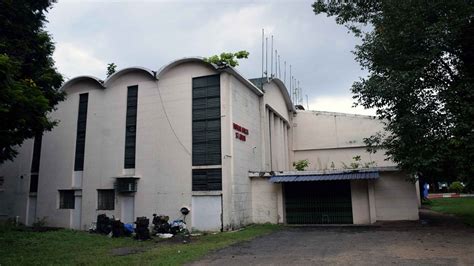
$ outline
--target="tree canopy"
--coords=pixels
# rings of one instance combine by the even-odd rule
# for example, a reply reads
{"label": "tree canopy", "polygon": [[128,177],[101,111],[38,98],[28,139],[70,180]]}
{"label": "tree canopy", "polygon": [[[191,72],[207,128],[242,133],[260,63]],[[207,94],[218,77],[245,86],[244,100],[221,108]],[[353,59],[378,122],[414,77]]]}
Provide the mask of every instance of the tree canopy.
{"label": "tree canopy", "polygon": [[248,58],[249,54],[249,52],[248,52],[244,50],[234,53],[228,53],[224,52],[219,55],[214,55],[210,57],[204,59],[206,62],[215,64],[220,65],[229,65],[233,67],[235,67],[239,65],[239,64],[237,59],[241,59]]}
{"label": "tree canopy", "polygon": [[369,75],[355,82],[351,88],[356,103],[368,108],[376,108],[378,116],[385,122],[386,134],[380,133],[365,140],[373,150],[384,148],[387,155],[403,169],[427,179],[472,179],[474,175],[474,9],[472,1],[455,0],[449,1],[400,1],[388,0],[386,1],[317,1],[312,6],[316,14],[324,13],[328,16],[334,16],[338,24],[344,25],[361,40],[361,44],[356,46],[354,53],[361,66],[369,71]]}
{"label": "tree canopy", "polygon": [[117,65],[114,63],[109,63],[107,66],[107,77],[109,77],[116,72]]}
{"label": "tree canopy", "polygon": [[62,75],[58,73],[54,66],[52,56],[54,49],[54,45],[49,34],[44,29],[46,19],[45,15],[54,1],[48,0],[1,0],[0,5],[0,124],[0,163],[14,158],[17,154],[16,147],[22,144],[24,140],[42,134],[43,131],[52,129],[57,122],[48,118],[48,114],[58,102],[64,99],[64,94],[57,91],[63,80]]}

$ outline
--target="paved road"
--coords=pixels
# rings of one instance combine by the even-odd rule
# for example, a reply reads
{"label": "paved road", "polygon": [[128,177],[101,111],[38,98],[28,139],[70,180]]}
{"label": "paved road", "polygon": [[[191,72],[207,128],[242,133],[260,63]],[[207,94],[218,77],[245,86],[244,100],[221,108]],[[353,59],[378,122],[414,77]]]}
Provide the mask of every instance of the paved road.
{"label": "paved road", "polygon": [[290,227],[275,233],[217,251],[192,264],[194,265],[337,265],[387,265],[392,264],[415,265],[474,265],[474,229],[466,227],[455,218],[438,214],[424,210],[422,214],[422,222],[387,223],[372,227]]}

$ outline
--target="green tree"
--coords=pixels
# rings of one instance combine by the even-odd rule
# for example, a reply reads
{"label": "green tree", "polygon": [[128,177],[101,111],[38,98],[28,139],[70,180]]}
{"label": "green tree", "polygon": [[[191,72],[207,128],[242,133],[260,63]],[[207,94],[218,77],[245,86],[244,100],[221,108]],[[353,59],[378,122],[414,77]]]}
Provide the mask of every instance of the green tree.
{"label": "green tree", "polygon": [[452,179],[456,177],[474,178],[474,16],[473,1],[454,0],[450,1],[400,1],[388,0],[384,1],[318,1],[313,4],[313,9],[316,14],[324,13],[328,16],[335,16],[336,22],[345,26],[361,39],[361,44],[357,45],[354,52],[357,62],[370,73],[367,77],[353,83],[352,90],[356,103],[368,108],[376,108],[378,116],[384,121],[387,134],[378,134],[365,140],[373,152],[377,148],[385,148],[387,156],[400,165],[402,169],[418,174],[427,179],[442,177]]}
{"label": "green tree", "polygon": [[229,65],[233,67],[235,67],[239,65],[238,60],[236,59],[241,59],[248,58],[249,54],[249,52],[243,50],[235,53],[222,53],[219,55],[214,55],[210,57],[204,59],[206,62],[211,63],[218,65]]}
{"label": "green tree", "polygon": [[52,55],[54,48],[50,35],[43,29],[46,21],[45,15],[54,1],[48,0],[1,0],[0,5],[0,144],[0,163],[14,158],[17,154],[16,147],[22,144],[24,140],[35,136],[46,130],[52,129],[57,122],[48,118],[48,114],[58,102],[64,99],[64,94],[58,91],[63,79],[54,66]]}
{"label": "green tree", "polygon": [[116,67],[118,66],[114,63],[109,63],[107,66],[107,77],[109,77],[116,72]]}

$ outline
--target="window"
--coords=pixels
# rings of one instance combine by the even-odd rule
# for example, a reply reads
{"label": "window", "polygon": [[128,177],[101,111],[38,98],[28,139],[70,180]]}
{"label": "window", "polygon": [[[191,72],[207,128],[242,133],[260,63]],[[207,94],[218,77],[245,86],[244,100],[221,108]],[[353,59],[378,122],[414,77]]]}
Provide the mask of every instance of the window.
{"label": "window", "polygon": [[34,140],[33,155],[31,167],[30,184],[29,192],[37,192],[38,188],[39,169],[40,163],[41,148],[42,138],[42,134],[37,134]]}
{"label": "window", "polygon": [[0,176],[0,191],[4,189],[4,176]]}
{"label": "window", "polygon": [[62,209],[74,209],[75,207],[75,197],[74,195],[75,191],[73,190],[59,190],[60,198],[60,203],[59,208]]}
{"label": "window", "polygon": [[30,179],[30,187],[29,192],[37,192],[38,190],[38,174],[31,174]]}
{"label": "window", "polygon": [[85,144],[86,134],[87,113],[88,101],[88,93],[83,93],[85,94],[80,94],[79,103],[78,117],[77,124],[76,143],[75,158],[74,171],[83,171],[84,163]]}
{"label": "window", "polygon": [[220,100],[220,75],[212,75],[203,77],[193,78],[192,87],[192,147],[192,160],[193,166],[210,165],[221,165],[221,135]]}
{"label": "window", "polygon": [[125,143],[124,168],[126,169],[135,168],[136,141],[137,104],[138,96],[138,86],[128,86],[127,101],[126,120],[125,139]]}
{"label": "window", "polygon": [[38,173],[39,171],[40,160],[41,150],[42,138],[42,134],[37,134],[35,137],[34,142],[33,155],[31,169],[31,173]]}
{"label": "window", "polygon": [[193,169],[192,172],[192,191],[203,191],[222,190],[222,176],[221,169]]}
{"label": "window", "polygon": [[112,189],[101,189],[99,190],[98,191],[98,210],[114,210],[115,195],[115,191]]}

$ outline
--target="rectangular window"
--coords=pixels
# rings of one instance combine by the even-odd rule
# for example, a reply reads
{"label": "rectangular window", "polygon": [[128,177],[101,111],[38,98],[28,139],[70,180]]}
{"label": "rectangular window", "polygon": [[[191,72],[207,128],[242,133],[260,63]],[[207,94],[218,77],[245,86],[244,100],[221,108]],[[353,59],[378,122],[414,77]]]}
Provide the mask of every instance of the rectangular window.
{"label": "rectangular window", "polygon": [[83,171],[84,163],[85,146],[86,132],[87,115],[88,101],[88,93],[83,93],[85,94],[80,94],[79,103],[78,117],[77,124],[76,143],[75,158],[74,171]]}
{"label": "rectangular window", "polygon": [[192,191],[203,191],[222,190],[222,172],[220,168],[218,169],[196,169],[192,170]]}
{"label": "rectangular window", "polygon": [[4,189],[4,179],[5,181],[4,177],[5,176],[0,176],[0,191]]}
{"label": "rectangular window", "polygon": [[125,140],[125,145],[124,168],[126,169],[135,168],[136,141],[136,135],[137,113],[138,90],[138,86],[128,86],[127,101],[126,119]]}
{"label": "rectangular window", "polygon": [[212,75],[203,77],[193,78],[192,83],[192,160],[193,166],[210,165],[221,165],[221,130],[220,97],[220,75]]}
{"label": "rectangular window", "polygon": [[29,192],[37,192],[38,190],[38,174],[31,174],[30,179],[30,187]]}
{"label": "rectangular window", "polygon": [[98,210],[114,210],[115,195],[115,191],[112,189],[101,189],[99,190],[98,191]]}
{"label": "rectangular window", "polygon": [[38,188],[39,169],[40,163],[41,148],[42,138],[42,133],[36,135],[34,141],[33,154],[31,167],[30,184],[29,192],[37,192]]}
{"label": "rectangular window", "polygon": [[60,198],[60,203],[59,208],[62,209],[74,209],[75,207],[75,197],[74,195],[75,191],[73,190],[59,190]]}
{"label": "rectangular window", "polygon": [[35,137],[34,142],[33,155],[31,167],[31,173],[38,173],[39,171],[40,160],[41,150],[42,138],[42,134],[37,134]]}

